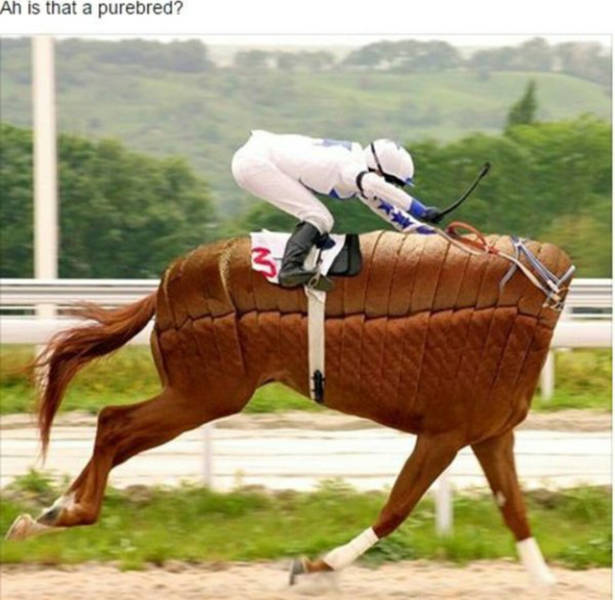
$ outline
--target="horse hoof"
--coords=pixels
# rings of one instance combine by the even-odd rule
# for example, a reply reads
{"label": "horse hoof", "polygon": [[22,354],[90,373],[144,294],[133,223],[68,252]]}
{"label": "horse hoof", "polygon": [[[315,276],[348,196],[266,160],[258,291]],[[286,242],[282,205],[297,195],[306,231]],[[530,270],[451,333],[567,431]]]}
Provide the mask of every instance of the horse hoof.
{"label": "horse hoof", "polygon": [[289,585],[292,586],[296,584],[297,576],[307,573],[306,559],[302,557],[303,558],[295,558],[291,565],[289,576]]}
{"label": "horse hoof", "polygon": [[550,570],[546,570],[546,571],[537,576],[530,578],[531,583],[533,586],[543,590],[543,591],[547,591],[554,587],[557,583],[557,579]]}
{"label": "horse hoof", "polygon": [[34,526],[34,521],[29,514],[22,514],[17,517],[9,529],[5,536],[5,540],[11,540],[18,541],[26,539],[30,534]]}

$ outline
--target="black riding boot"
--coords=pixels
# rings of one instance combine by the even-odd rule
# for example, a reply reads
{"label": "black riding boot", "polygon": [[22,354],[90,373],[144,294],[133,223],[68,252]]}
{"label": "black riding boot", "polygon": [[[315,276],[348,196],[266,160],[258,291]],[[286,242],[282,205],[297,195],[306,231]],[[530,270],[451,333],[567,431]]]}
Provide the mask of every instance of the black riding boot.
{"label": "black riding boot", "polygon": [[308,270],[304,269],[303,264],[312,247],[319,239],[321,234],[317,228],[311,224],[306,222],[300,222],[288,240],[285,249],[281,269],[279,273],[279,280],[282,287],[290,288],[307,284],[316,274],[317,270]]}

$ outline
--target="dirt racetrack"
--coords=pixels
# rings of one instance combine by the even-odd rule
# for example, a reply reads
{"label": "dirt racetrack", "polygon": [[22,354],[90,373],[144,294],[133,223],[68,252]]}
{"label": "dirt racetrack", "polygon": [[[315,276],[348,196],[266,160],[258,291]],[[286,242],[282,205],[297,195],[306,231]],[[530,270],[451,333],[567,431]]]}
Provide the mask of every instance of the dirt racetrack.
{"label": "dirt racetrack", "polygon": [[390,563],[374,568],[353,566],[333,578],[300,581],[294,588],[287,587],[286,562],[189,565],[171,561],[164,567],[138,571],[122,572],[111,566],[92,564],[57,569],[20,566],[2,566],[0,596],[4,600],[82,600],[86,598],[96,600],[142,600],[154,598],[180,600],[290,600],[309,597],[344,599],[400,599],[405,598],[494,600],[556,598],[560,600],[584,600],[611,598],[611,570],[606,568],[581,571],[553,568],[559,583],[549,592],[529,586],[525,572],[518,563],[506,560],[478,561],[462,567],[422,560],[410,562]]}

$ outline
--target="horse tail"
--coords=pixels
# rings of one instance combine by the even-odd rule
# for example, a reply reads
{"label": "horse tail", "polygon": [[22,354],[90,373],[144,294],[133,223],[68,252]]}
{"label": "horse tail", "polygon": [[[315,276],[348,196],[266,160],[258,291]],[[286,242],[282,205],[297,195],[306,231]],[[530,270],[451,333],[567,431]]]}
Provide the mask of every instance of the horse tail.
{"label": "horse tail", "polygon": [[108,354],[120,348],[144,328],[156,311],[156,291],[144,298],[130,305],[112,309],[105,309],[95,303],[83,303],[72,313],[81,318],[91,320],[96,323],[78,326],[56,334],[28,368],[33,379],[43,370],[44,376],[40,382],[38,404],[38,424],[44,457],[47,450],[52,422],[69,383],[81,368],[94,359]]}

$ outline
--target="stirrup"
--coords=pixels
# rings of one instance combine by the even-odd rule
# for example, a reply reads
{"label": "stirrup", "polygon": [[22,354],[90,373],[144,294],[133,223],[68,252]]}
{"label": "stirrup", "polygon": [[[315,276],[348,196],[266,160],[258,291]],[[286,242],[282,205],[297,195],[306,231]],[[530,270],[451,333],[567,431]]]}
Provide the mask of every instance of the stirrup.
{"label": "stirrup", "polygon": [[314,289],[320,291],[329,292],[333,290],[334,286],[333,281],[324,275],[318,272],[305,284],[309,288]]}
{"label": "stirrup", "polygon": [[[281,271],[278,277],[280,285],[285,288],[290,289],[297,287],[308,285],[318,276],[317,272],[301,269],[295,273],[285,276],[284,276]],[[288,281],[287,277],[290,277],[291,281]]]}

